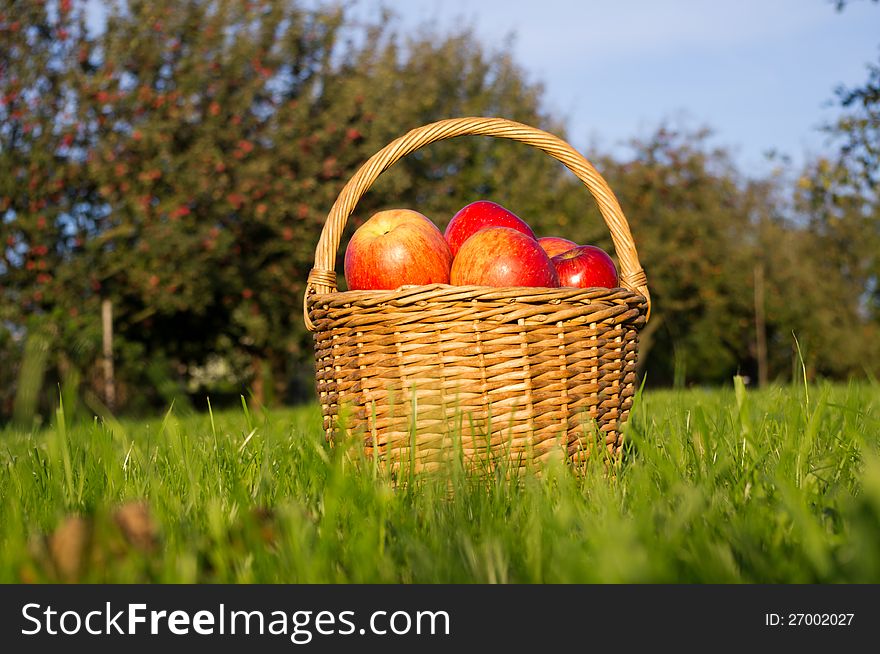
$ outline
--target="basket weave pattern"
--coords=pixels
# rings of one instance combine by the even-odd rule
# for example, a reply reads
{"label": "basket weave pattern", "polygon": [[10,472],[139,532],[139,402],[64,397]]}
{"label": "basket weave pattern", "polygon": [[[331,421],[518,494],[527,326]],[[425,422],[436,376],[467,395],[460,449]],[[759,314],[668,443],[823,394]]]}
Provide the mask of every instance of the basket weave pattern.
{"label": "basket weave pattern", "polygon": [[[596,170],[563,140],[531,127],[497,118],[465,118],[442,121],[413,130],[374,155],[348,183],[332,208],[316,251],[315,267],[309,277],[305,305],[307,326],[314,332],[317,386],[328,437],[335,438],[341,414],[350,432],[364,435],[367,452],[392,462],[409,460],[428,468],[447,458],[453,450],[468,459],[503,456],[516,467],[561,451],[574,460],[588,456],[597,441],[614,454],[621,446],[620,425],[627,419],[634,391],[639,330],[648,318],[650,298],[629,228],[614,195]],[[610,230],[620,265],[621,289],[501,288],[447,285],[407,286],[391,291],[337,291],[333,268],[343,229],[358,200],[381,173],[406,154],[437,140],[472,134],[514,139],[541,149],[563,163],[581,179],[593,195]]]}

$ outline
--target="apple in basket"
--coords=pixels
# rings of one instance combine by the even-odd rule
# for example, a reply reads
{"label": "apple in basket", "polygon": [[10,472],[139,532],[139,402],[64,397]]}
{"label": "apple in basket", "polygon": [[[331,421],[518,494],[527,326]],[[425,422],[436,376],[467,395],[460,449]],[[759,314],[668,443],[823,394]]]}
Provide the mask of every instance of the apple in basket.
{"label": "apple in basket", "polygon": [[485,227],[463,242],[453,261],[449,282],[454,285],[475,285],[501,287],[510,286],[559,287],[559,279],[551,260],[535,239],[515,229],[508,227]]}
{"label": "apple in basket", "polygon": [[444,234],[454,258],[464,242],[481,229],[488,227],[507,227],[518,231],[535,240],[536,238],[534,233],[527,223],[499,204],[484,200],[480,200],[471,203],[459,210],[452,218],[447,226]]}
{"label": "apple in basket", "polygon": [[557,271],[561,286],[585,288],[599,287],[616,288],[618,284],[618,274],[614,263],[610,256],[602,249],[592,245],[583,245],[554,256],[552,261]]}
{"label": "apple in basket", "polygon": [[550,237],[542,237],[537,240],[539,244],[551,258],[578,246],[578,244],[565,238],[552,236]]}
{"label": "apple in basket", "polygon": [[350,290],[395,289],[403,285],[417,285],[439,283],[449,283],[449,274],[452,261],[452,255],[445,239],[437,226],[421,213],[407,209],[395,209],[377,212],[355,231],[346,249],[344,259],[344,275]]}

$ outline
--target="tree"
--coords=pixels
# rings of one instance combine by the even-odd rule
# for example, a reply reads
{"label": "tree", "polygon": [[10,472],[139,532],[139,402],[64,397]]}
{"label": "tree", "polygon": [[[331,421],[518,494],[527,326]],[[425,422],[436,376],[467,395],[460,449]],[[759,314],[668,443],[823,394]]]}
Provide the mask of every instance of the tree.
{"label": "tree", "polygon": [[[96,354],[89,336],[97,322],[90,310],[95,307],[94,294],[79,264],[85,237],[96,225],[86,208],[92,205],[94,189],[84,165],[83,150],[91,127],[76,121],[72,77],[75,67],[83,65],[79,37],[85,31],[82,12],[74,12],[69,1],[59,2],[52,13],[43,3],[18,2],[7,5],[0,15],[0,166],[0,342],[7,361],[3,376],[19,373],[42,379],[42,365],[18,365],[53,360],[52,381],[75,380],[74,367],[85,364]],[[4,379],[3,404],[7,409],[17,386]],[[44,355],[34,343],[45,343],[50,352]],[[29,359],[26,352],[42,353]],[[34,380],[24,379],[25,387]]]}
{"label": "tree", "polygon": [[627,213],[652,290],[653,316],[643,334],[640,356],[652,383],[669,383],[684,375],[693,381],[717,382],[726,380],[740,368],[754,361],[748,337],[753,313],[751,278],[754,246],[752,218],[755,199],[745,191],[725,152],[706,147],[707,131],[689,132],[662,126],[646,140],[632,142],[635,155],[630,161],[604,160],[603,169]]}
{"label": "tree", "polygon": [[[249,384],[260,399],[285,396],[287,382],[302,368],[311,379],[311,341],[301,322],[302,293],[323,219],[344,182],[374,152],[407,129],[451,115],[480,114],[504,115],[544,127],[556,127],[539,112],[541,87],[527,83],[507,52],[485,52],[467,31],[443,36],[428,33],[403,41],[385,26],[384,15],[362,29],[348,23],[343,11],[332,7],[307,11],[280,0],[248,2],[198,0],[141,2],[106,4],[106,27],[94,36],[84,28],[85,2],[61,2],[59,11],[40,3],[14,3],[3,17],[5,45],[2,166],[5,219],[0,229],[6,247],[0,281],[6,299],[1,320],[11,352],[40,325],[51,324],[51,369],[44,385],[50,389],[63,370],[78,370],[85,385],[97,390],[100,301],[113,300],[121,403],[166,401],[209,380],[214,367],[240,391]],[[473,195],[487,195],[535,213],[564,178],[561,168],[541,153],[508,143],[464,139],[419,152],[390,172],[364,200],[350,229],[379,206],[415,206],[441,223]]]}
{"label": "tree", "polygon": [[842,159],[847,161],[852,174],[849,183],[864,185],[869,190],[875,193],[880,183],[880,61],[868,65],[868,78],[862,86],[853,88],[840,87],[837,91],[837,96],[844,113],[829,130],[840,142],[839,154]]}

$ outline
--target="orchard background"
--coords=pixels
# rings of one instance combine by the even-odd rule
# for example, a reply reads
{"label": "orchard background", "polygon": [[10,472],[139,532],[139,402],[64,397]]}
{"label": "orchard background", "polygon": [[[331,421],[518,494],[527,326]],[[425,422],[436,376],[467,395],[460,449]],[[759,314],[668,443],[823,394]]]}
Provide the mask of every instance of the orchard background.
{"label": "orchard background", "polygon": [[[60,390],[68,416],[81,412],[149,413],[166,406],[250,396],[264,407],[310,398],[313,381],[311,341],[301,321],[302,293],[323,220],[340,188],[367,157],[407,130],[438,119],[464,115],[495,115],[521,121],[567,137],[565,122],[544,109],[542,86],[528,77],[506,47],[486,47],[469,31],[400,33],[391,14],[355,20],[346,9],[322,5],[309,10],[287,1],[164,0],[99,3],[105,20],[100,30],[88,30],[86,2],[6,1],[0,10],[0,420],[31,426],[56,407]],[[737,372],[758,382],[876,377],[880,371],[880,179],[880,64],[870,67],[864,85],[838,92],[842,119],[825,129],[839,149],[796,170],[780,159],[778,174],[761,177],[736,168],[728,151],[709,145],[709,131],[660,123],[649,137],[634,141],[628,157],[586,151],[615,191],[632,226],[652,288],[654,313],[641,341],[641,365],[649,386],[728,383]],[[404,160],[382,178],[361,203],[346,235],[376,209],[414,207],[443,227],[457,207],[487,197],[513,209],[539,232],[610,248],[610,240],[587,191],[550,158],[518,144],[470,137],[437,144]],[[103,317],[112,318],[112,385],[107,384]]]}

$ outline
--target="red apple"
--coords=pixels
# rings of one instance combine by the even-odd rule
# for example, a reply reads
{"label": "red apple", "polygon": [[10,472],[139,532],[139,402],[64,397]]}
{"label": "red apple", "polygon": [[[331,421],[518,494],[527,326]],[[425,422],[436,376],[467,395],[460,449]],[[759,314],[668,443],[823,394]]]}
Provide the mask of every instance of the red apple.
{"label": "red apple", "polygon": [[591,245],[583,245],[555,256],[552,261],[557,270],[561,286],[585,288],[599,287],[616,288],[618,284],[618,274],[614,263],[610,256],[602,249]]}
{"label": "red apple", "polygon": [[350,290],[395,289],[403,285],[417,284],[448,283],[452,257],[448,246],[440,230],[426,217],[420,213],[405,208],[377,212],[355,231],[346,249],[344,260],[344,274]]}
{"label": "red apple", "polygon": [[509,227],[488,227],[479,231],[464,242],[453,261],[449,283],[457,285],[552,287],[559,287],[558,276],[550,259],[535,239]]}
{"label": "red apple", "polygon": [[557,237],[543,237],[538,239],[538,242],[548,255],[550,258],[569,250],[578,247],[578,244],[565,238]]}
{"label": "red apple", "polygon": [[458,211],[449,222],[444,234],[454,258],[465,241],[481,229],[488,227],[507,227],[518,231],[536,240],[535,235],[529,225],[514,214],[500,205],[486,200],[481,200],[470,203]]}

